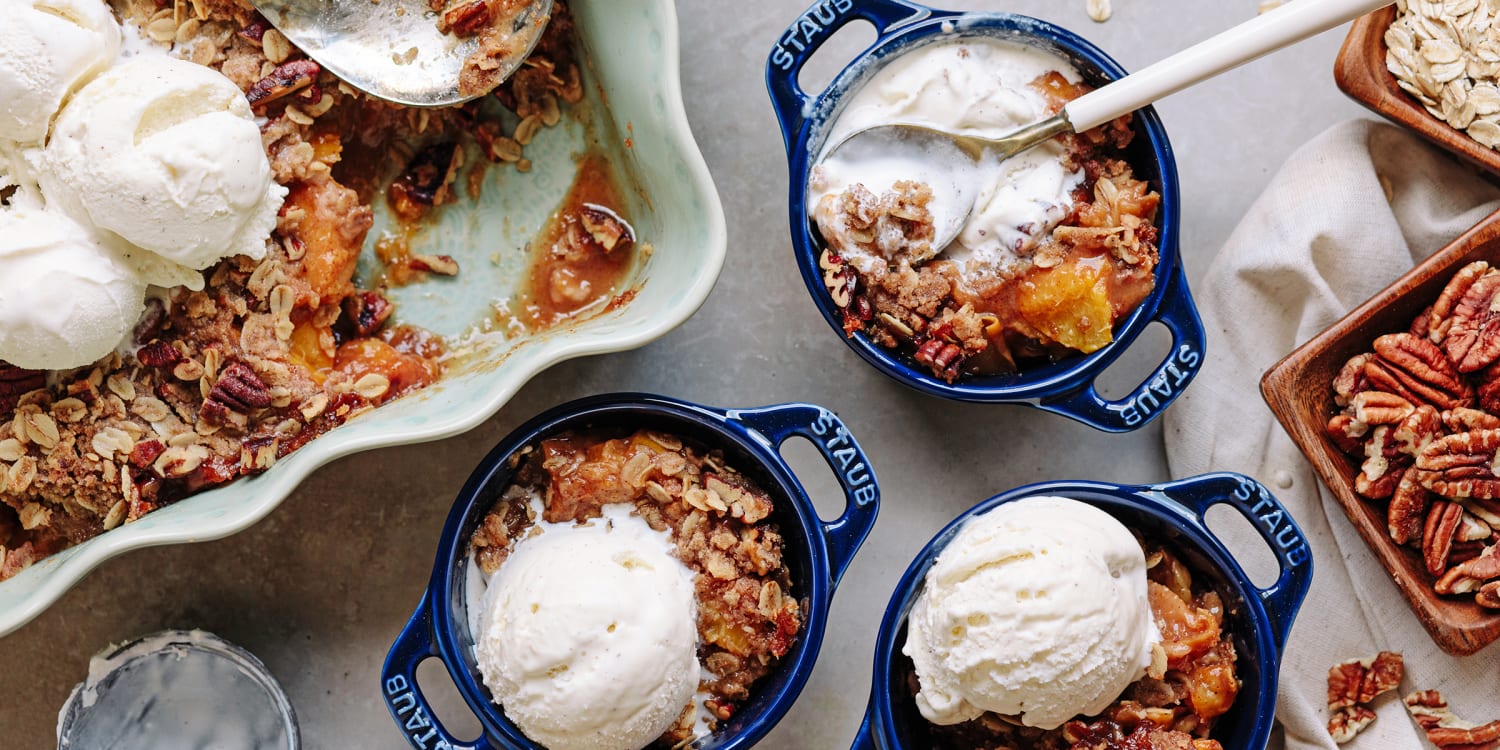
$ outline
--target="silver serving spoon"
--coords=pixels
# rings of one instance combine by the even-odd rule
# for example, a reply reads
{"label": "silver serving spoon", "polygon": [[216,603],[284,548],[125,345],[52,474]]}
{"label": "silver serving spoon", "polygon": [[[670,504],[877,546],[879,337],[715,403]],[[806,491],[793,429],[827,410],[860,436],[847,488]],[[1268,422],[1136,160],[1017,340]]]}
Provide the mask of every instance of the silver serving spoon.
{"label": "silver serving spoon", "polygon": [[[424,0],[252,0],[252,4],[271,24],[316,62],[349,84],[373,96],[408,106],[442,106],[460,103],[486,92],[474,92],[467,96],[459,94],[459,75],[466,58],[478,48],[477,38],[460,39],[437,31],[437,15]],[[501,79],[509,76],[532,50],[543,31],[552,8],[552,0],[534,0],[514,19],[509,54],[501,60]]]}
{"label": "silver serving spoon", "polygon": [[907,123],[881,124],[850,132],[824,149],[820,162],[856,142],[861,151],[891,153],[890,149],[911,149],[908,154],[936,155],[944,167],[955,167],[954,179],[933,185],[934,202],[960,207],[942,216],[928,258],[942,251],[959,235],[974,207],[974,197],[980,193],[980,171],[964,166],[962,154],[976,163],[986,150],[1003,160],[1062,134],[1084,132],[1176,92],[1289,45],[1391,4],[1394,0],[1295,0],[1132,74],[1105,85],[1069,102],[1057,115],[995,138],[953,133],[931,125]]}

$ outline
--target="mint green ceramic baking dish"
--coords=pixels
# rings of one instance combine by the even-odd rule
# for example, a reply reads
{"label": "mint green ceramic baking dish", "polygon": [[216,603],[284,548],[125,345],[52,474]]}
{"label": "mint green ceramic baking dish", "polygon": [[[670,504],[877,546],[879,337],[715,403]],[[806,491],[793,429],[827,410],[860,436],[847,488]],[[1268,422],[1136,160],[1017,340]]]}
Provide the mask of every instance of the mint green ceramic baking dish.
{"label": "mint green ceramic baking dish", "polygon": [[[439,225],[427,228],[413,240],[413,251],[455,255],[464,269],[457,278],[428,281],[394,291],[401,321],[457,337],[493,315],[494,305],[517,289],[527,262],[526,244],[570,189],[576,155],[593,147],[613,159],[637,235],[654,248],[632,272],[630,283],[638,292],[631,303],[537,335],[506,336],[501,332],[467,336],[451,374],[435,386],[364,415],[315,440],[262,475],[194,496],[37,563],[12,579],[0,583],[0,635],[10,632],[42,611],[85,574],[108,558],[139,547],[215,539],[240,531],[267,515],[312,472],[338,458],[369,449],[445,438],[467,431],[494,415],[533,375],[568,358],[636,348],[667,333],[690,317],[705,300],[720,272],[727,247],[723,208],[684,114],[678,71],[678,25],[672,0],[577,0],[572,4],[585,52],[593,123],[587,128],[571,119],[538,135],[526,151],[534,166],[528,174],[492,168],[481,200],[446,206]],[[379,220],[369,242],[380,234]]]}

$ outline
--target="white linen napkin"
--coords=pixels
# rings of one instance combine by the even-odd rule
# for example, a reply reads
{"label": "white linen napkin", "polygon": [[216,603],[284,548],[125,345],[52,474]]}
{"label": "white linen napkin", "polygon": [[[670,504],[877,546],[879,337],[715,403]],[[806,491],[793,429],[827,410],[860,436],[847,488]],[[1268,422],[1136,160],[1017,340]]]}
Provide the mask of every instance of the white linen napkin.
{"label": "white linen napkin", "polygon": [[[1500,192],[1468,168],[1402,130],[1382,123],[1358,120],[1336,125],[1301,148],[1284,165],[1235,230],[1194,292],[1209,337],[1206,363],[1197,379],[1164,418],[1166,451],[1173,478],[1222,469],[1247,473],[1264,482],[1298,520],[1314,550],[1314,580],[1283,657],[1277,710],[1289,750],[1337,747],[1326,732],[1326,675],[1333,663],[1391,650],[1405,654],[1406,675],[1399,692],[1376,701],[1377,721],[1344,748],[1351,750],[1429,747],[1399,699],[1416,689],[1440,689],[1457,715],[1477,724],[1500,718],[1500,643],[1465,658],[1447,657],[1430,639],[1382,567],[1265,404],[1259,392],[1259,377],[1275,362],[1496,209]],[[1226,537],[1231,550],[1262,543],[1247,529]],[[1328,383],[1307,383],[1307,388],[1328,388]]]}

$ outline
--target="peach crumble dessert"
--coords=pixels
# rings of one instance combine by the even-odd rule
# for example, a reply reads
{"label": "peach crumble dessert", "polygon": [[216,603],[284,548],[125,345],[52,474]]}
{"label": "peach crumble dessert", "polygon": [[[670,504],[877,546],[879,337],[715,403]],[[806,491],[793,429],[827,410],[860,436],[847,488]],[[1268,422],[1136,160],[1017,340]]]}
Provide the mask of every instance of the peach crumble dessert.
{"label": "peach crumble dessert", "polygon": [[[812,169],[807,210],[826,245],[819,259],[824,283],[842,315],[844,331],[913,357],[919,367],[950,383],[962,377],[1014,373],[1031,365],[1098,350],[1113,341],[1113,328],[1152,292],[1158,258],[1156,212],[1160,196],[1135,174],[1124,152],[1135,136],[1130,115],[1082,134],[1062,137],[1001,161],[988,151],[978,157],[892,142],[878,133],[858,135]],[[853,95],[831,128],[827,144],[869,127],[894,123],[926,124],[949,132],[996,137],[1054,114],[1090,88],[1066,59],[1021,44],[975,37],[927,45],[891,61]],[[942,227],[961,225],[956,238],[944,248],[935,246]]]}
{"label": "peach crumble dessert", "polygon": [[751,479],[725,463],[724,455],[658,431],[567,432],[520,453],[515,479],[472,535],[473,559],[469,582],[469,615],[479,669],[497,704],[526,735],[552,750],[579,747],[630,749],[675,747],[713,731],[718,722],[728,719],[794,644],[802,626],[802,606],[794,596],[770,496]]}
{"label": "peach crumble dessert", "polygon": [[[42,64],[20,68],[0,50],[0,79],[14,67],[26,75],[10,81],[27,100],[0,106],[0,269],[0,581],[34,562],[194,493],[265,471],[286,455],[358,415],[442,378],[451,346],[439,336],[398,322],[388,288],[461,272],[459,257],[414,253],[406,239],[451,203],[478,196],[488,167],[532,168],[525,149],[538,132],[587,107],[572,16],[560,1],[531,57],[489,96],[451,109],[408,109],[364,96],[321,69],[241,0],[26,0],[0,13],[40,56]],[[581,155],[574,187],[527,250],[532,261],[518,293],[523,330],[534,331],[631,295],[617,290],[633,259],[635,241],[607,158]],[[355,277],[380,200],[400,227],[374,243],[382,271],[371,279]],[[38,120],[21,107],[49,107]]]}
{"label": "peach crumble dessert", "polygon": [[911,737],[925,747],[959,750],[1219,750],[1220,742],[1209,738],[1216,719],[1229,710],[1239,690],[1235,647],[1223,629],[1224,605],[1217,592],[1199,583],[1171,549],[1141,538],[1098,507],[1063,497],[1031,497],[1005,504],[969,520],[936,559],[908,616],[904,646],[906,683],[914,710]]}

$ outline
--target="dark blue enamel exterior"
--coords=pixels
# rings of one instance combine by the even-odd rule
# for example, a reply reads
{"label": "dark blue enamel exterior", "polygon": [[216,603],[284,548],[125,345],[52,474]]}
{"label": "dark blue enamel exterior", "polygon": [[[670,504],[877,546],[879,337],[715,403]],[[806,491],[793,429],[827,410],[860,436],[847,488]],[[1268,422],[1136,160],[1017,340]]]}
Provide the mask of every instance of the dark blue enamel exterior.
{"label": "dark blue enamel exterior", "polygon": [[[525,738],[492,701],[488,689],[479,681],[465,612],[464,579],[469,537],[511,478],[511,458],[524,447],[565,429],[614,424],[662,429],[723,450],[739,469],[756,478],[777,500],[774,518],[784,535],[784,554],[797,593],[807,604],[802,635],[774,673],[758,684],[756,694],[729,722],[702,744],[691,746],[703,750],[736,750],[750,747],[768,732],[793,704],[810,674],[822,641],[832,596],[842,575],[875,522],[879,503],[878,482],[862,449],[837,417],[824,408],[806,404],[786,404],[755,409],[719,410],[655,395],[626,393],[590,397],[554,408],[515,430],[491,451],[462,488],[444,527],[431,580],[421,603],[390,651],[383,670],[382,693],[393,716],[414,748],[472,748],[541,749]],[[808,438],[828,460],[846,493],[847,507],[839,520],[823,521],[777,448],[793,435]],[[418,664],[433,657],[441,659],[466,702],[485,727],[481,738],[462,741],[438,725],[414,678]]]}
{"label": "dark blue enamel exterior", "polygon": [[[985,500],[950,523],[924,547],[902,578],[887,609],[877,638],[870,705],[853,750],[918,750],[919,744],[904,739],[920,719],[913,701],[905,695],[904,674],[898,669],[907,613],[917,597],[927,572],[943,549],[967,520],[1008,502],[1031,496],[1052,495],[1074,498],[1105,510],[1128,526],[1174,544],[1198,577],[1208,573],[1223,596],[1228,614],[1225,627],[1235,637],[1242,689],[1231,711],[1220,719],[1213,736],[1228,750],[1264,750],[1274,721],[1277,678],[1283,646],[1312,579],[1312,561],[1306,538],[1282,505],[1259,482],[1239,474],[1215,473],[1161,485],[1127,486],[1096,482],[1060,481],[1024,486]],[[1254,585],[1224,546],[1206,527],[1203,517],[1210,507],[1224,502],[1247,517],[1276,555],[1281,571],[1276,581],[1264,590]]]}
{"label": "dark blue enamel exterior", "polygon": [[[794,250],[804,282],[826,321],[862,358],[896,381],[934,396],[973,402],[1022,403],[1064,415],[1108,432],[1137,430],[1158,416],[1195,376],[1202,361],[1205,335],[1179,264],[1179,193],[1175,160],[1165,131],[1153,107],[1136,111],[1137,143],[1132,145],[1133,165],[1162,197],[1158,220],[1160,255],[1154,292],[1115,330],[1115,341],[1098,351],[1026,370],[1023,374],[962,379],[951,385],[861,335],[845,337],[838,309],[823,286],[817,259],[822,247],[805,213],[808,175],[823,144],[824,126],[836,119],[844,93],[857,89],[883,59],[940,38],[981,35],[1038,45],[1069,58],[1090,82],[1097,85],[1125,75],[1125,71],[1101,50],[1071,32],[1030,17],[1003,13],[961,13],[936,10],[901,0],[821,0],[790,26],[775,46],[767,64],[767,86],[782,129],[789,160],[789,217]],[[1118,358],[1153,320],[1162,322],[1174,336],[1171,352],[1145,383],[1119,402],[1105,399],[1094,389],[1093,380]],[[846,24],[859,18],[872,23],[879,38],[847,67],[824,92],[810,97],[796,83],[802,65],[821,44]]]}

